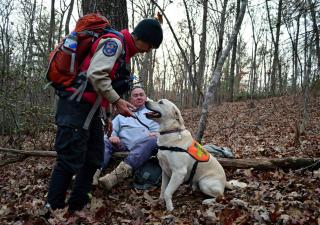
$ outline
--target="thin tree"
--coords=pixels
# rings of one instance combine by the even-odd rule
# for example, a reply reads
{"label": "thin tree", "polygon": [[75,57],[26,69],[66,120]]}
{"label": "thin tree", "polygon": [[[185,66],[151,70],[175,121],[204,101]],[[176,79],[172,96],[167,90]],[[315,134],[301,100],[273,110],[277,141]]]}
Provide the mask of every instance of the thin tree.
{"label": "thin tree", "polygon": [[317,63],[317,71],[316,75],[315,80],[320,79],[320,40],[319,36],[320,34],[319,29],[317,24],[316,9],[316,2],[312,2],[312,0],[308,0],[308,4],[309,4],[312,21],[314,36],[315,34],[315,45],[316,49]]}
{"label": "thin tree", "polygon": [[211,99],[214,95],[217,90],[217,85],[221,77],[221,73],[223,65],[226,59],[227,58],[236,38],[241,26],[246,9],[247,4],[247,0],[242,0],[241,3],[240,11],[239,16],[236,21],[230,38],[227,45],[226,49],[223,50],[221,55],[217,62],[216,66],[211,78],[210,83],[206,92],[203,105],[202,108],[200,120],[198,128],[196,135],[196,140],[200,142],[203,136],[205,128],[206,128],[206,124],[208,113],[209,103]]}
{"label": "thin tree", "polygon": [[69,26],[71,17],[73,10],[74,4],[74,0],[71,0],[69,5],[69,9],[68,11],[66,20],[65,25],[65,33],[66,35],[69,34],[70,30],[69,32]]}
{"label": "thin tree", "polygon": [[[235,68],[236,63],[237,47],[237,40],[238,34],[236,34],[235,40],[233,44],[232,50],[231,65],[229,77],[229,101],[233,101],[234,93],[234,86]],[[238,18],[240,11],[240,0],[237,0],[236,13],[236,19]]]}
{"label": "thin tree", "polygon": [[55,0],[51,0],[51,7],[50,24],[48,40],[48,52],[50,52],[53,48],[54,41],[53,40],[54,33],[55,27]]}
{"label": "thin tree", "polygon": [[270,14],[270,10],[268,4],[268,0],[266,0],[266,6],[268,18],[269,25],[272,39],[272,42],[274,46],[274,50],[272,66],[271,75],[271,82],[270,86],[271,90],[271,94],[274,95],[276,94],[276,74],[278,73],[280,85],[280,91],[281,89],[282,82],[281,79],[281,75],[279,57],[279,41],[280,33],[281,21],[282,5],[283,1],[279,0],[279,1],[276,26],[276,36],[274,36],[271,19]]}
{"label": "thin tree", "polygon": [[[202,30],[200,42],[199,62],[198,73],[196,76],[198,77],[197,79],[199,87],[203,87],[204,80],[204,76],[206,63],[206,54],[207,36],[207,32],[206,34],[207,28],[208,8],[208,0],[204,0],[203,3],[203,9],[202,26]],[[197,96],[197,105],[201,105],[200,104],[203,100],[203,95],[202,90],[199,90],[199,96]]]}

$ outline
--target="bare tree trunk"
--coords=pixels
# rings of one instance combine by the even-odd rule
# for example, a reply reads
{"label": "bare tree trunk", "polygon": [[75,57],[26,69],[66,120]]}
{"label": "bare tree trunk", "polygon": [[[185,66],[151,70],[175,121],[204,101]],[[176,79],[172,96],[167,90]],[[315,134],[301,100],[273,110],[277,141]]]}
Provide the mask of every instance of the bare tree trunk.
{"label": "bare tree trunk", "polygon": [[48,39],[48,52],[52,52],[51,51],[53,48],[53,44],[54,44],[53,40],[55,25],[55,0],[51,0],[51,8],[50,23],[50,27]]}
{"label": "bare tree trunk", "polygon": [[[215,57],[214,65],[213,70],[215,70],[217,66],[218,61],[220,58],[222,53],[223,47],[223,41],[225,29],[226,13],[227,6],[228,2],[228,0],[223,0],[223,4],[222,8],[220,21],[219,26],[218,44]],[[219,102],[219,91],[217,90],[213,96],[215,100],[213,101]],[[218,90],[220,87],[220,80],[218,80],[217,87]]]}
{"label": "bare tree trunk", "polygon": [[152,97],[153,99],[154,93],[154,79],[153,81],[154,73],[155,63],[156,51],[152,51],[150,55],[150,66],[148,78],[148,95]]}
{"label": "bare tree trunk", "polygon": [[127,8],[127,4],[126,0],[107,0],[109,1],[101,0],[82,0],[82,7],[83,13],[84,15],[89,13],[96,12],[101,14],[107,17],[110,21],[113,27],[118,30],[128,28],[128,19]]}
{"label": "bare tree trunk", "polygon": [[[311,63],[312,51],[312,47],[311,43],[308,47],[307,23],[307,11],[305,8],[304,21],[304,26],[305,30],[304,39],[305,37],[304,44],[304,49],[305,47],[304,54],[304,59],[305,65],[304,70],[303,89],[304,105],[302,117],[299,129],[300,133],[304,133],[305,132],[306,122],[308,119],[308,112],[309,92],[309,75],[311,72]],[[311,36],[310,40],[314,39]]]}
{"label": "bare tree trunk", "polygon": [[299,60],[298,47],[299,40],[300,26],[300,15],[297,19],[296,24],[297,22],[297,27],[295,39],[294,44],[294,52],[295,50],[294,59],[294,69],[293,84],[293,88],[294,94],[297,90],[297,80],[299,76],[299,72],[300,72],[298,64]]}
{"label": "bare tree trunk", "polygon": [[267,67],[266,56],[267,52],[266,54],[267,50],[266,52],[267,46],[267,35],[266,33],[265,47],[263,51],[263,61],[264,77],[264,83],[265,89],[264,87],[264,91],[266,94],[268,89],[267,86],[268,88],[267,71]]}
{"label": "bare tree trunk", "polygon": [[226,12],[226,11],[228,0],[224,0],[223,3],[223,5],[221,13],[221,17],[219,25],[219,29],[218,44],[215,59],[214,68],[216,68],[218,61],[220,58],[222,53],[223,47],[223,40],[225,28]]}
{"label": "bare tree trunk", "polygon": [[[274,47],[274,54],[272,66],[271,75],[270,91],[273,96],[276,94],[276,84],[277,86],[276,77],[277,72],[279,76],[281,79],[281,75],[279,70],[280,66],[279,57],[279,39],[281,22],[282,2],[282,0],[279,0],[278,12],[277,16],[277,20],[276,29],[277,27],[276,33],[276,37],[274,37],[272,26],[272,22],[271,21],[269,8],[268,4],[268,0],[266,0],[266,6],[268,18],[269,25],[271,34],[272,40]],[[278,81],[281,83],[281,80]]]}
{"label": "bare tree trunk", "polygon": [[210,83],[206,93],[203,105],[199,124],[198,129],[196,135],[196,140],[200,142],[203,136],[206,125],[207,118],[208,114],[209,102],[211,98],[215,94],[218,82],[219,82],[221,75],[221,73],[224,62],[228,55],[236,39],[236,35],[237,35],[240,29],[246,9],[247,4],[247,0],[242,0],[241,2],[242,4],[240,10],[239,17],[238,17],[234,27],[230,38],[226,48],[222,53],[221,56],[218,61],[215,69],[212,75]]}
{"label": "bare tree trunk", "polygon": [[197,81],[195,65],[195,44],[194,38],[193,27],[186,1],[187,0],[183,0],[184,7],[185,9],[188,27],[188,29],[189,37],[191,41],[190,51],[190,55],[189,66],[191,67],[191,71],[194,71],[189,74],[189,75],[194,81],[195,82],[190,85],[192,85],[191,90],[192,99],[191,102],[192,107],[195,107],[196,97],[195,95],[196,91],[196,83],[199,81]]}
{"label": "bare tree trunk", "polygon": [[[1,91],[7,95],[12,91],[12,83],[16,84],[17,79],[14,79],[10,77],[9,69],[11,64],[11,56],[13,52],[11,46],[13,46],[12,39],[10,22],[10,18],[13,12],[14,6],[12,1],[7,1],[1,6],[0,15],[1,22],[0,27],[0,87]],[[18,126],[18,123],[12,123],[9,118],[12,117],[15,122],[16,114],[13,112],[16,110],[11,107],[0,107],[1,116],[0,120],[1,128],[1,134],[10,133],[14,129],[14,125]],[[4,101],[4,105],[9,105],[11,104],[7,98],[1,100]],[[9,95],[10,98],[14,97]],[[17,103],[14,104],[17,105]]]}
{"label": "bare tree trunk", "polygon": [[317,20],[315,9],[316,5],[315,7],[317,0],[316,2],[312,2],[312,0],[308,0],[308,2],[310,9],[313,26],[313,30],[315,37],[315,43],[317,59],[317,69],[316,76],[315,80],[320,79],[320,44],[319,37],[320,33],[318,27],[317,22],[316,18]]}
{"label": "bare tree trunk", "polygon": [[70,21],[73,9],[74,4],[74,0],[71,0],[69,6],[69,8],[66,20],[65,27],[65,35],[69,34],[70,33],[69,28]]}
{"label": "bare tree trunk", "polygon": [[258,43],[256,39],[255,29],[254,22],[253,18],[250,12],[250,10],[248,10],[248,13],[251,20],[252,29],[252,33],[254,44],[253,42],[254,46],[252,52],[253,57],[252,66],[252,78],[250,87],[251,91],[250,90],[251,99],[252,99],[255,92],[257,80],[256,68],[256,64],[257,48]]}
{"label": "bare tree trunk", "polygon": [[[234,86],[235,68],[236,63],[237,47],[237,39],[238,33],[235,38],[235,41],[232,48],[231,66],[230,70],[229,81],[229,101],[233,101],[234,95]],[[237,0],[236,18],[238,18],[240,9],[240,0]]]}
{"label": "bare tree trunk", "polygon": [[298,68],[298,56],[299,58],[298,51],[299,32],[300,24],[300,18],[301,14],[298,14],[297,18],[296,16],[296,22],[297,26],[295,35],[295,39],[293,39],[292,35],[289,30],[289,27],[286,21],[286,19],[284,19],[284,22],[286,26],[292,46],[292,59],[293,65],[292,70],[293,68],[292,75],[292,93],[295,93],[297,88],[297,79],[299,71]]}
{"label": "bare tree trunk", "polygon": [[274,52],[276,59],[276,65],[278,70],[279,86],[279,93],[281,94],[285,91],[283,86],[282,69],[279,54],[279,46],[280,30],[281,26],[282,10],[283,0],[279,0],[278,11],[276,27],[277,28],[276,33],[275,54]]}
{"label": "bare tree trunk", "polygon": [[[204,79],[204,75],[206,63],[206,51],[207,33],[206,35],[207,27],[208,7],[208,0],[204,0],[203,3],[203,9],[202,28],[202,33],[200,43],[199,62],[198,73],[196,76],[198,77],[197,81],[199,87],[203,87]],[[198,90],[199,95],[197,97],[197,105],[199,105],[202,103],[203,99],[203,94],[202,89],[200,90]]]}

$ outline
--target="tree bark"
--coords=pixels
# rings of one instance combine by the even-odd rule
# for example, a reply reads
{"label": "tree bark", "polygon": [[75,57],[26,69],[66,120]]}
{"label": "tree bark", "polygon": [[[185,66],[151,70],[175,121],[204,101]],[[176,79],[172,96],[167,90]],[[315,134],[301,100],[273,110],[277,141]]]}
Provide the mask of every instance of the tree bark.
{"label": "tree bark", "polygon": [[[320,158],[305,158],[288,157],[284,158],[273,158],[253,159],[255,158],[249,159],[240,159],[220,158],[216,158],[221,164],[224,168],[232,168],[247,169],[251,168],[264,170],[269,169],[274,169],[278,168],[285,169],[296,169],[309,167],[315,169],[320,167]],[[32,151],[3,148],[0,147],[0,151],[10,153],[17,154],[21,154],[29,156],[42,157],[56,157],[56,152],[52,151],[38,151],[36,150]],[[116,159],[121,159],[125,158],[128,154],[128,152],[116,152],[111,156]]]}
{"label": "tree bark", "polygon": [[127,5],[126,0],[111,0],[107,1],[101,0],[82,0],[82,7],[83,13],[84,15],[90,13],[94,12],[99,13],[104,16],[108,18],[108,20],[110,20],[112,27],[116,29],[117,30],[121,30],[127,28],[128,28],[128,22]]}
{"label": "tree bark", "polygon": [[[197,77],[198,77],[197,81],[199,85],[199,87],[203,87],[204,80],[204,76],[206,63],[206,52],[207,36],[206,31],[207,33],[207,28],[208,8],[208,0],[204,0],[203,3],[203,10],[202,27],[202,31],[200,43],[199,62],[198,68],[198,72]],[[202,103],[203,99],[203,94],[202,90],[199,90],[199,94],[197,97],[197,105],[199,105]]]}

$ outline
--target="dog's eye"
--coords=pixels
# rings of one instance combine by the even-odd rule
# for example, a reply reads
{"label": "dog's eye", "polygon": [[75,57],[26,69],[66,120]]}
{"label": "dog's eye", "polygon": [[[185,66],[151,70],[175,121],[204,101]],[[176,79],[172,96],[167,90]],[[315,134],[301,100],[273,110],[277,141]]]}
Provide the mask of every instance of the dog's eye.
{"label": "dog's eye", "polygon": [[163,104],[162,99],[161,101],[160,99],[159,104]]}

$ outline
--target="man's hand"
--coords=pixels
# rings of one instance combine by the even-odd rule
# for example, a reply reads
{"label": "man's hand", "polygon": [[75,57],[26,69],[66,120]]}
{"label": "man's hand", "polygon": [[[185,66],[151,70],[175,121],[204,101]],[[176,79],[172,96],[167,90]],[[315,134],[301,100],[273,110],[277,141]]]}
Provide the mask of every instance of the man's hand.
{"label": "man's hand", "polygon": [[154,136],[156,137],[160,134],[158,132],[151,132],[150,131],[149,136]]}
{"label": "man's hand", "polygon": [[109,136],[109,140],[111,144],[115,145],[119,145],[120,143],[120,141],[119,137],[115,136],[111,136],[110,138]]}
{"label": "man's hand", "polygon": [[120,98],[121,99],[119,99],[115,102],[113,104],[116,108],[119,114],[120,114],[126,117],[133,116],[134,118],[134,115],[131,110],[135,110],[136,108],[130,103]]}

